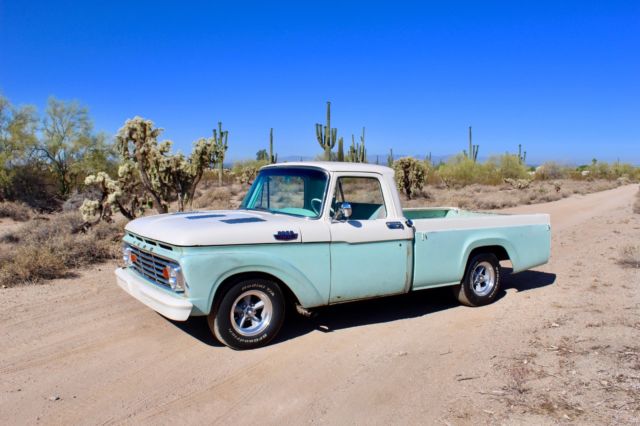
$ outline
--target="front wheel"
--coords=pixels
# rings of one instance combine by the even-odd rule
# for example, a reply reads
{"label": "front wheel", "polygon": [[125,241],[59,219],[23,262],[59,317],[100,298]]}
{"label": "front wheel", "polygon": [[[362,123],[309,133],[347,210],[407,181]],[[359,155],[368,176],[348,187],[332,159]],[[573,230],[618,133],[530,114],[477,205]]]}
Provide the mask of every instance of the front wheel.
{"label": "front wheel", "polygon": [[471,307],[486,305],[494,301],[500,288],[500,267],[498,259],[494,254],[488,253],[482,253],[472,257],[469,261],[462,283],[453,287],[454,293],[460,303]]}
{"label": "front wheel", "polygon": [[277,334],[281,327],[284,320],[285,304],[283,293],[277,283],[262,279],[251,279],[234,284],[225,294],[216,309],[212,310],[208,318],[209,327],[219,341],[232,348],[240,350],[257,348],[268,344]]}

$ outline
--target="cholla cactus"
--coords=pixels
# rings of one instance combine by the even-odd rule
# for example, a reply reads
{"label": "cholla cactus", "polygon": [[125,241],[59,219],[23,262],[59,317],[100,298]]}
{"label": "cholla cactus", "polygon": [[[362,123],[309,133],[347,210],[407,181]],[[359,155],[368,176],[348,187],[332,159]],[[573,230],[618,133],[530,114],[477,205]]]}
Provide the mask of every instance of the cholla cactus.
{"label": "cholla cactus", "polygon": [[156,209],[160,214],[168,211],[169,202],[173,196],[177,197],[179,211],[183,210],[185,205],[192,202],[196,187],[200,180],[205,169],[211,167],[216,163],[221,164],[227,147],[227,132],[222,132],[220,122],[219,127],[221,134],[219,138],[215,130],[213,138],[202,138],[195,143],[191,154],[187,159],[183,154],[170,155],[171,145],[170,141],[158,143],[157,139],[163,130],[155,128],[153,122],[139,117],[135,118],[125,123],[116,136],[116,145],[124,161],[123,165],[120,170],[124,175],[137,172],[142,186],[152,197]]}
{"label": "cholla cactus", "polygon": [[153,122],[139,117],[127,120],[116,136],[116,147],[125,162],[131,162],[135,164],[142,184],[146,191],[152,196],[156,210],[160,213],[166,213],[168,209],[168,203],[170,191],[163,182],[161,175],[161,164],[165,155],[169,152],[171,143],[167,140],[159,145],[157,139],[163,130],[155,127]]}
{"label": "cholla cactus", "polygon": [[423,188],[426,176],[426,172],[424,164],[414,158],[408,157],[397,159],[393,164],[393,168],[395,172],[395,178],[398,189],[406,194],[407,198],[410,199]]}
{"label": "cholla cactus", "polygon": [[219,161],[219,151],[214,138],[202,138],[195,142],[193,150],[189,158],[180,153],[172,156],[165,156],[161,164],[161,178],[166,186],[170,187],[177,196],[178,204],[178,210],[183,212],[186,205],[190,205],[193,201],[196,188],[202,177],[204,170],[211,167]]}
{"label": "cholla cactus", "polygon": [[99,200],[85,199],[82,205],[79,209],[85,221],[89,223],[96,223],[101,220],[110,222],[113,213],[118,212],[130,220],[143,213],[144,207],[142,201],[143,195],[137,171],[132,163],[128,162],[121,165],[118,172],[118,180],[112,179],[107,173],[101,172],[94,175],[90,175],[85,178],[85,185],[96,187],[100,192],[100,196]]}

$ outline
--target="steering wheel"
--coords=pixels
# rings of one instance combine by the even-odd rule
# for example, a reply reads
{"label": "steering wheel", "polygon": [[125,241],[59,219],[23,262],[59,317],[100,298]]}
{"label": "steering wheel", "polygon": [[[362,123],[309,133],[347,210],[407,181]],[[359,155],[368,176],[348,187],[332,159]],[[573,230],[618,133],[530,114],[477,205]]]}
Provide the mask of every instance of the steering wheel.
{"label": "steering wheel", "polygon": [[[317,215],[320,215],[320,209],[322,205],[322,200],[318,198],[312,198],[310,202],[311,207]],[[313,204],[316,203],[319,205],[317,207]]]}

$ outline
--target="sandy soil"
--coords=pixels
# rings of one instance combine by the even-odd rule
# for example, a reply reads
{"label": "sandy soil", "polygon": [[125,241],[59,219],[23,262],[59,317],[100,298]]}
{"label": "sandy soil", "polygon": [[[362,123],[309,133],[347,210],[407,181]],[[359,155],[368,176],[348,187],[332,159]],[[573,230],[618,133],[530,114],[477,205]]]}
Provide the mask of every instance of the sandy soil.
{"label": "sandy soil", "polygon": [[83,271],[75,278],[55,281],[44,285],[0,289],[0,424],[214,423],[265,424],[301,423],[516,424],[602,424],[637,423],[640,416],[640,270],[618,266],[619,247],[640,241],[640,216],[632,213],[631,206],[638,187],[634,185],[545,204],[512,208],[513,212],[551,212],[553,236],[551,263],[536,270],[514,275],[504,274],[504,294],[495,304],[480,308],[465,308],[454,302],[448,289],[431,290],[410,295],[326,308],[314,319],[290,317],[278,341],[260,350],[238,352],[215,345],[202,318],[180,323],[170,322],[126,295],[114,283],[111,263]]}

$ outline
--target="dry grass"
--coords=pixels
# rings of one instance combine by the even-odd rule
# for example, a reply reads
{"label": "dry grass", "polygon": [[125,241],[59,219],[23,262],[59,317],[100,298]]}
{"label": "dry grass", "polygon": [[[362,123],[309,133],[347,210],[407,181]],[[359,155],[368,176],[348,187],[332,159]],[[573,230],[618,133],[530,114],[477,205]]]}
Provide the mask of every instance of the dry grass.
{"label": "dry grass", "polygon": [[495,186],[474,184],[459,188],[446,188],[442,186],[428,186],[415,199],[409,200],[402,198],[403,205],[407,207],[436,206],[449,206],[475,210],[489,210],[512,207],[525,204],[535,204],[559,200],[575,194],[582,195],[614,188],[619,186],[620,182],[603,180],[587,181],[580,181],[566,179],[553,181],[533,181],[527,188],[517,189],[507,183]]}
{"label": "dry grass", "polygon": [[83,221],[78,212],[55,214],[49,218],[41,218],[24,225],[19,231],[5,235],[2,240],[9,247],[0,254],[0,285],[11,286],[67,276],[72,269],[114,258],[119,254],[119,242],[122,237],[122,225],[114,224],[100,223],[85,232],[81,231]]}
{"label": "dry grass", "polygon": [[238,184],[232,184],[230,185],[220,187],[212,185],[206,185],[196,196],[193,204],[195,208],[200,209],[222,210],[231,209],[235,209],[239,207],[249,187],[248,185]]}
{"label": "dry grass", "polygon": [[626,267],[636,268],[640,268],[640,245],[629,245],[623,246],[620,250],[620,257],[618,261],[619,264]]}
{"label": "dry grass", "polygon": [[13,202],[0,202],[0,218],[10,218],[16,221],[26,221],[30,219],[32,215],[31,209],[27,206],[21,203]]}
{"label": "dry grass", "polygon": [[640,189],[637,194],[635,204],[634,202],[633,209],[634,213],[640,214]]}

